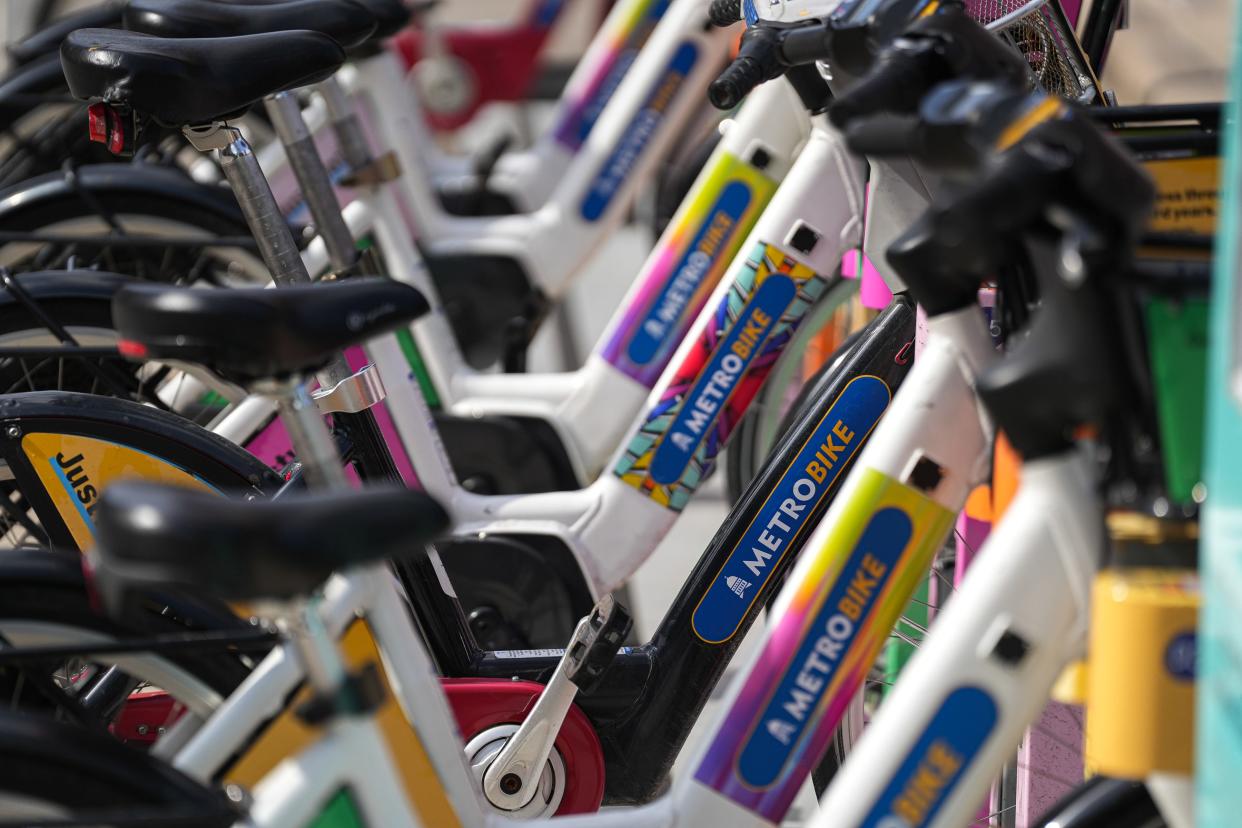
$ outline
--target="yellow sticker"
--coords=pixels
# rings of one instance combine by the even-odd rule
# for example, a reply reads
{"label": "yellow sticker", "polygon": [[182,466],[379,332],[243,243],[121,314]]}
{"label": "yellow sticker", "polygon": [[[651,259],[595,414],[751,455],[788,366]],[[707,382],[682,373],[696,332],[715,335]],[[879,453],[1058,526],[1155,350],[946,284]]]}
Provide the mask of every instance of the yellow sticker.
{"label": "yellow sticker", "polygon": [[1169,159],[1157,159],[1145,161],[1144,166],[1156,185],[1157,195],[1149,227],[1150,231],[1170,233],[1187,233],[1199,235],[1211,235],[1215,232],[1218,208],[1220,169],[1218,156]]}
{"label": "yellow sticker", "polygon": [[93,514],[103,490],[117,480],[134,478],[183,486],[203,491],[216,492],[214,487],[191,473],[163,459],[123,444],[73,434],[31,433],[22,437],[22,448],[80,550],[92,545],[94,534]]}

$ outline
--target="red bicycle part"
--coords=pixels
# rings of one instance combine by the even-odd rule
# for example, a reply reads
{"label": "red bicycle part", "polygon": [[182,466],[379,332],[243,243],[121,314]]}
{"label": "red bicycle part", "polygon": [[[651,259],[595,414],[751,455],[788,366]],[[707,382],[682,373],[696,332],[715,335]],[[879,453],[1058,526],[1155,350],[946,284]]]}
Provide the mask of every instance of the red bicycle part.
{"label": "red bicycle part", "polygon": [[[464,678],[441,679],[465,743],[486,729],[503,724],[520,724],[529,714],[544,686],[535,682]],[[564,797],[556,815],[595,812],[602,803],[605,781],[605,768],[601,744],[589,720],[578,706],[573,705],[557,738],[555,745],[565,763],[567,775]]]}
{"label": "red bicycle part", "polygon": [[[535,682],[464,678],[446,678],[440,680],[446,692],[464,742],[493,726],[520,723],[528,716],[544,686]],[[565,793],[556,815],[596,812],[601,806],[605,784],[605,766],[601,744],[588,718],[575,704],[570,710],[555,744],[565,764],[567,775]],[[184,712],[167,693],[149,691],[132,694],[111,727],[113,734],[123,741],[147,747],[156,741],[162,728],[170,727]]]}
{"label": "red bicycle part", "polygon": [[132,693],[109,728],[115,737],[122,741],[136,746],[147,747],[154,743],[164,731],[175,723],[185,713],[185,708],[177,705],[174,699],[166,693],[158,691],[147,691]]}
{"label": "red bicycle part", "polygon": [[[520,101],[525,99],[539,69],[539,58],[551,30],[534,27],[523,27],[513,29],[448,31],[442,35],[447,53],[461,61],[469,70],[475,93],[473,99],[460,109],[451,113],[426,110],[426,118],[435,130],[450,131],[467,124],[486,103]],[[423,56],[423,33],[417,29],[406,29],[393,38],[393,44],[401,56],[407,69],[412,68]]]}

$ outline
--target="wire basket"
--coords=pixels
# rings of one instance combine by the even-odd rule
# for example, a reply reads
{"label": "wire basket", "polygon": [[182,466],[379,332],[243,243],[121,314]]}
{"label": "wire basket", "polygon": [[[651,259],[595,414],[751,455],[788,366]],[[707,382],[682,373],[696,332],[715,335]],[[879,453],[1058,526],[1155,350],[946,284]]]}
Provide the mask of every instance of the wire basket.
{"label": "wire basket", "polygon": [[1100,86],[1057,0],[966,0],[967,11],[974,19],[1010,42],[1023,54],[1042,88],[1047,92],[1085,104],[1100,101],[1101,95]]}

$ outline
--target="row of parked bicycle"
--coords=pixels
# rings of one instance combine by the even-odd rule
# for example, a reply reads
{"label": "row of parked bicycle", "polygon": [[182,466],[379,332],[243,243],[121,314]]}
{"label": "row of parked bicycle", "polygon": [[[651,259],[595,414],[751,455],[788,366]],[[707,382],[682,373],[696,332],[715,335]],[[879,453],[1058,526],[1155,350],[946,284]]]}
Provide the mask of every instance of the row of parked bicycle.
{"label": "row of parked bicycle", "polygon": [[[399,42],[425,12],[395,0],[127,0],[58,20],[14,50],[22,61],[0,85],[9,123],[0,166],[0,447],[4,550],[0,554],[0,825],[478,826],[554,817],[564,825],[768,826],[796,818],[819,827],[1194,825],[1194,706],[1206,339],[1220,106],[1118,107],[1096,79],[1119,4],[1097,0],[1080,43],[1059,1],[617,0],[563,91],[545,133],[522,151],[502,140],[480,160],[444,150],[406,79]],[[660,235],[605,332],[578,370],[527,373],[530,342],[601,245],[646,202]],[[636,641],[621,595],[719,464],[727,470],[730,510],[647,643]],[[1085,726],[1052,731],[1050,698],[1086,705]],[[670,771],[701,717],[708,730],[669,785]],[[819,801],[813,816],[794,809],[809,780]],[[726,674],[748,632],[760,640],[753,654]],[[531,19],[554,19],[562,4],[539,2]]]}

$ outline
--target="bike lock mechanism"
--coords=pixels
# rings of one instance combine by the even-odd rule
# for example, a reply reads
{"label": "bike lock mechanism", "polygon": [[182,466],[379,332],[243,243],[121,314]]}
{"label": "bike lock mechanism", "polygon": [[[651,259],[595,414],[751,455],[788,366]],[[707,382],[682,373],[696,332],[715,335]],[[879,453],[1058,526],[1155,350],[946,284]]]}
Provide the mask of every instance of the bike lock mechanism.
{"label": "bike lock mechanism", "polygon": [[[1020,454],[1030,459],[1060,452],[1073,445],[1076,426],[1102,423],[1127,397],[1127,378],[1115,369],[1125,361],[1115,352],[1122,340],[1111,293],[1142,233],[1155,193],[1146,173],[1116,141],[1102,132],[1080,108],[1041,92],[1028,93],[994,85],[953,82],[938,87],[921,106],[917,132],[938,138],[921,146],[915,157],[929,167],[951,172],[973,153],[979,162],[950,187],[949,197],[932,207],[889,248],[888,259],[931,315],[970,305],[981,281],[995,276],[998,263],[1012,256],[1012,246],[997,240],[1022,237],[1029,269],[1038,279],[1039,307],[1008,355],[978,378],[977,393]],[[951,142],[955,149],[943,163],[938,148]],[[875,145],[862,145],[860,151],[876,152]]]}
{"label": "bike lock mechanism", "polygon": [[909,114],[916,111],[927,92],[943,81],[961,79],[996,81],[1021,90],[1030,89],[1035,83],[1030,67],[1020,52],[973,19],[960,2],[943,2],[933,13],[918,17],[884,47],[861,78],[839,94],[828,115],[838,129],[861,116],[877,113]]}
{"label": "bike lock mechanism", "polygon": [[627,610],[609,595],[597,603],[590,614],[580,621],[566,650],[530,714],[494,759],[486,758],[475,766],[475,773],[482,773],[483,792],[490,803],[501,810],[512,812],[521,810],[531,803],[563,723],[578,692],[588,694],[596,687],[632,626],[632,620]]}

